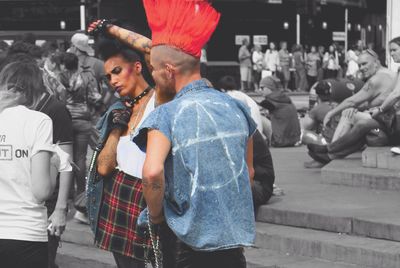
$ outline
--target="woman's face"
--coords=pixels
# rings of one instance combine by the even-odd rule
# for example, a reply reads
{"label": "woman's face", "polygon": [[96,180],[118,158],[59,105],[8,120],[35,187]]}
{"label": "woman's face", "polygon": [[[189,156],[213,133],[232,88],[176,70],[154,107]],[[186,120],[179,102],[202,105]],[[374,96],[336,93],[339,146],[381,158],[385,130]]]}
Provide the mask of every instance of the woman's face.
{"label": "woman's face", "polygon": [[311,46],[310,52],[311,51],[313,53],[317,52],[316,51],[316,47],[315,46]]}
{"label": "woman's face", "polygon": [[334,52],[334,50],[335,50],[333,46],[331,46],[333,45],[329,46],[329,52]]}
{"label": "woman's face", "polygon": [[133,95],[135,90],[137,81],[137,77],[141,72],[142,67],[140,62],[127,62],[121,55],[117,55],[108,59],[104,64],[105,73],[109,83],[112,87],[119,95],[123,97]]}
{"label": "woman's face", "polygon": [[400,46],[396,43],[390,43],[390,54],[393,59],[396,63],[400,63]]}
{"label": "woman's face", "polygon": [[271,42],[270,45],[269,45],[271,50],[274,50],[275,48],[275,44]]}

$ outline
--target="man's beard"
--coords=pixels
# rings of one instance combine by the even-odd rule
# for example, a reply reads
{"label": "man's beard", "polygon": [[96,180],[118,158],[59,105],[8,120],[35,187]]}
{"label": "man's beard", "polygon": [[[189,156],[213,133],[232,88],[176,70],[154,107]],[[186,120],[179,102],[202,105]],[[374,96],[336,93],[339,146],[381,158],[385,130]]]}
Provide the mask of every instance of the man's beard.
{"label": "man's beard", "polygon": [[176,93],[176,92],[173,88],[167,87],[160,89],[160,88],[156,86],[156,94],[157,104],[160,105],[170,101],[175,97]]}

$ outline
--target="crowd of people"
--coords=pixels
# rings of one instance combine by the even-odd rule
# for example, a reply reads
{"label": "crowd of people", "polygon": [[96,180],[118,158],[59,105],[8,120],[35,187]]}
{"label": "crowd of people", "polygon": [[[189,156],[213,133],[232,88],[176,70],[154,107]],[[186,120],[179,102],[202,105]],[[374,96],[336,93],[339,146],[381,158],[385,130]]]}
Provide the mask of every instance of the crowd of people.
{"label": "crowd of people", "polygon": [[283,89],[288,92],[292,91],[309,92],[315,82],[325,79],[336,78],[360,78],[358,63],[358,57],[365,47],[360,40],[350,47],[348,51],[344,51],[344,47],[335,43],[326,48],[323,46],[294,44],[289,51],[287,41],[281,41],[278,48],[275,42],[270,42],[264,53],[260,45],[254,45],[251,49],[248,39],[244,39],[238,53],[238,60],[240,65],[241,89],[245,91],[252,91],[260,89],[260,83],[261,79],[267,76],[275,76],[280,79]]}
{"label": "crowd of people", "polygon": [[[65,229],[69,203],[73,200],[76,220],[90,225],[96,246],[112,253],[117,267],[144,267],[149,262],[156,267],[247,267],[242,248],[253,245],[255,237],[255,215],[259,206],[267,203],[276,190],[273,162],[269,146],[284,147],[306,144],[313,161],[305,163],[305,167],[320,167],[334,159],[344,157],[365,147],[398,144],[400,125],[397,120],[396,103],[400,98],[400,88],[397,75],[381,65],[378,56],[373,50],[355,47],[345,53],[332,44],[325,53],[323,47],[310,46],[309,51],[296,44],[289,53],[286,42],[281,42],[279,52],[273,41],[265,52],[258,45],[250,52],[246,38],[239,52],[241,86],[232,75],[223,76],[214,86],[204,76],[204,48],[219,22],[220,14],[206,1],[143,1],[153,39],[103,20],[98,20],[90,24],[87,32],[95,37],[99,60],[95,57],[87,35],[78,32],[72,36],[70,48],[64,53],[51,41],[38,48],[30,34],[9,46],[0,45],[0,190],[0,255],[3,267],[23,267],[54,268],[59,239]],[[310,91],[310,111],[301,124],[297,109],[287,92],[292,77],[295,73],[296,90]],[[400,37],[390,41],[390,52],[395,62],[400,62]],[[264,94],[259,104],[245,93],[253,87]],[[89,147],[93,153],[90,166],[85,165]]]}
{"label": "crowd of people", "polygon": [[[312,163],[306,163],[306,167],[322,166],[337,158],[343,158],[368,146],[376,146],[399,145],[400,141],[398,137],[399,129],[398,115],[399,85],[397,74],[382,66],[378,56],[372,49],[362,50],[358,57],[359,70],[363,79],[362,84],[356,85],[355,83],[347,85],[348,93],[339,97],[333,98],[334,90],[333,83],[324,80],[316,85],[315,90],[319,100],[317,105],[310,113],[310,119],[307,123],[306,130],[317,131],[322,135],[318,137],[311,132],[303,136],[304,142],[308,146],[309,154],[316,162]],[[400,38],[395,38],[389,42],[390,55],[396,63],[400,61]]]}
{"label": "crowd of people", "polygon": [[[3,49],[0,60],[0,145],[2,149],[0,157],[2,194],[0,198],[0,256],[3,267],[57,267],[55,259],[60,238],[65,228],[71,198],[76,209],[75,219],[91,224],[97,247],[112,252],[118,267],[145,267],[147,261],[156,267],[181,267],[183,261],[186,267],[220,267],[229,263],[229,267],[246,267],[243,247],[252,245],[255,237],[255,210],[271,198],[275,178],[273,165],[267,142],[269,134],[263,132],[261,115],[257,109],[250,112],[248,104],[214,87],[200,75],[200,57],[202,48],[216,28],[220,15],[208,2],[176,1],[173,9],[164,7],[169,1],[160,2],[144,1],[149,24],[153,32],[152,40],[103,20],[92,23],[87,31],[96,36],[100,60],[94,57],[88,36],[82,33],[75,33],[71,39],[71,47],[65,52],[59,50],[56,44],[49,42],[40,47],[35,44],[34,36],[29,35]],[[170,12],[185,16],[182,27],[176,27],[175,17]],[[93,152],[92,161],[86,167],[86,160],[89,146]],[[155,26],[161,21],[172,26],[161,29]],[[202,21],[207,17],[208,24],[198,24],[193,15]],[[195,4],[198,10],[195,15],[191,12]],[[229,77],[223,87],[228,88]],[[151,77],[144,75],[150,71]]]}

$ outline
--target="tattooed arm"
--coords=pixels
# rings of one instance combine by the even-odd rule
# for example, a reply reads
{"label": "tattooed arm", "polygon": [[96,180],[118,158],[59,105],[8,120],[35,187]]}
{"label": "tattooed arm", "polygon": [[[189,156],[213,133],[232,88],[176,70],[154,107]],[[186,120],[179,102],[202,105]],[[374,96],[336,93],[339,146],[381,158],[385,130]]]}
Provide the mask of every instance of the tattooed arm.
{"label": "tattooed arm", "polygon": [[[139,34],[120,27],[112,24],[108,24],[104,30],[108,35],[117,39],[132,48],[139,52],[144,54],[147,67],[148,67],[150,71],[150,53],[152,44],[150,39],[144,36]],[[96,28],[100,26],[102,22],[101,20],[97,20],[90,25],[88,29],[89,32],[92,32],[96,30]]]}
{"label": "tattooed arm", "polygon": [[101,151],[98,157],[97,162],[97,169],[98,173],[102,176],[106,176],[110,174],[116,167],[117,164],[116,159],[117,146],[122,132],[123,131],[119,129],[115,129],[110,132],[110,133],[107,139],[106,143],[104,147]]}
{"label": "tattooed arm", "polygon": [[143,186],[143,191],[149,212],[151,222],[157,224],[163,222],[163,205],[165,180],[164,173],[164,163],[171,148],[171,143],[159,130],[150,130],[148,133],[148,139],[147,144],[146,157],[143,169],[143,176],[142,180]]}

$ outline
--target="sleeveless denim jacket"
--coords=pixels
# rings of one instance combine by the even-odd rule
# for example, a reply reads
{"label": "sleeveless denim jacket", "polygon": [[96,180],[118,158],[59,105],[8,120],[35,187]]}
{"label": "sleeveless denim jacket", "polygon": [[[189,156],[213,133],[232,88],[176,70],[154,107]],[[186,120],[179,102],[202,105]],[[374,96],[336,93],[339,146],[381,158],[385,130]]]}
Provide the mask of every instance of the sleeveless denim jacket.
{"label": "sleeveless denim jacket", "polygon": [[[166,222],[179,239],[196,250],[211,251],[253,245],[255,237],[255,222],[251,189],[246,161],[248,139],[256,131],[256,125],[250,116],[249,110],[245,105],[225,94],[211,88],[202,80],[197,80],[184,87],[171,102],[159,106],[149,115],[135,134],[133,139],[141,149],[145,150],[148,129],[156,129],[168,138],[171,143],[171,150],[165,162],[165,196],[163,206]],[[146,221],[146,211],[143,211],[138,223],[143,225]]]}

